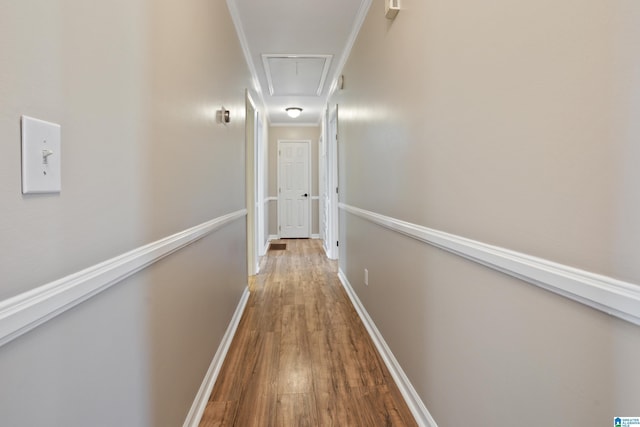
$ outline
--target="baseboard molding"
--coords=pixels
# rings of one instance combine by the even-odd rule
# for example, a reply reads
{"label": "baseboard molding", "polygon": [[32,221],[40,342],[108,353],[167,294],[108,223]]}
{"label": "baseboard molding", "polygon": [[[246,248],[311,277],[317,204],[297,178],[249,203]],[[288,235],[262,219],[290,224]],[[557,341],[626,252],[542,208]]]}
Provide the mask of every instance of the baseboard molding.
{"label": "baseboard molding", "polygon": [[220,371],[225,358],[236,332],[238,326],[247,304],[250,294],[247,286],[244,292],[226,331],[209,367],[197,394],[183,425],[183,427],[198,427],[206,408],[207,403]]}
{"label": "baseboard molding", "polygon": [[311,237],[311,239],[320,239],[320,234],[312,234]]}
{"label": "baseboard molding", "polygon": [[220,217],[146,245],[78,272],[0,302],[0,346],[5,344],[112,286],[174,252],[247,215],[246,208]]}
{"label": "baseboard molding", "polygon": [[269,246],[272,241],[280,239],[279,238],[279,236],[275,235],[269,235],[266,243],[265,244],[263,251],[263,257],[268,252]]}
{"label": "baseboard molding", "polygon": [[640,326],[640,285],[626,282],[611,278],[514,251],[465,238],[361,209],[341,203],[339,207],[346,212],[391,230],[465,258],[568,298],[634,324]]}
{"label": "baseboard molding", "polygon": [[379,331],[355,292],[352,287],[343,271],[339,269],[338,276],[344,288],[366,328],[383,360],[399,389],[415,419],[419,426],[424,427],[437,427],[437,424],[422,401]]}

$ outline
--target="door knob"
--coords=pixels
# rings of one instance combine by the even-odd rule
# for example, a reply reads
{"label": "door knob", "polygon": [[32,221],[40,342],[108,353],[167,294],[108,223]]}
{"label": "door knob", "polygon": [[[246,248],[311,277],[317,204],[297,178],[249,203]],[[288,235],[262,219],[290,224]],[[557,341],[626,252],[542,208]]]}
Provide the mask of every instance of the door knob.
{"label": "door knob", "polygon": [[305,197],[308,197],[308,193],[306,193],[301,196]]}

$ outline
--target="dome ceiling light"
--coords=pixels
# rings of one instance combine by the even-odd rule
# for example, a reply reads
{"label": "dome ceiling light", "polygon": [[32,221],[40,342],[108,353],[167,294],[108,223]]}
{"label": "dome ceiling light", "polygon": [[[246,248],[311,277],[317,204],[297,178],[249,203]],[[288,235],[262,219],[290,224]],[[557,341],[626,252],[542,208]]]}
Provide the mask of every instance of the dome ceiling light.
{"label": "dome ceiling light", "polygon": [[289,107],[284,110],[287,112],[288,116],[292,118],[296,118],[300,116],[303,109],[299,107]]}

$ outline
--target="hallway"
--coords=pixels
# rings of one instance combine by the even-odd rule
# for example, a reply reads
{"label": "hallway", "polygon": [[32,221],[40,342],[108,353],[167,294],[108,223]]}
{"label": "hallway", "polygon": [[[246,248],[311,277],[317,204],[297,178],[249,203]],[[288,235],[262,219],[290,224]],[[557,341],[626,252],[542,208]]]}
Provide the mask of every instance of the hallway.
{"label": "hallway", "polygon": [[326,258],[320,240],[284,240],[287,250],[270,250],[262,260],[261,272],[250,281],[250,298],[201,422],[200,427],[227,426],[412,426],[416,425],[398,389],[389,374],[337,277],[337,264]]}

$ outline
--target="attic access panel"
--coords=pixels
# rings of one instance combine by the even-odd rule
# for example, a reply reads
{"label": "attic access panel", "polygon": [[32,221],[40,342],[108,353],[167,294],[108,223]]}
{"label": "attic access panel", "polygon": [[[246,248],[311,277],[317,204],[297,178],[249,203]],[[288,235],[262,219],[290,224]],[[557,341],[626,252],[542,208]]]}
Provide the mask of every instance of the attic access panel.
{"label": "attic access panel", "polygon": [[332,59],[332,55],[294,55],[272,54],[263,54],[262,58],[269,87],[269,91],[272,96],[320,96],[323,90]]}

